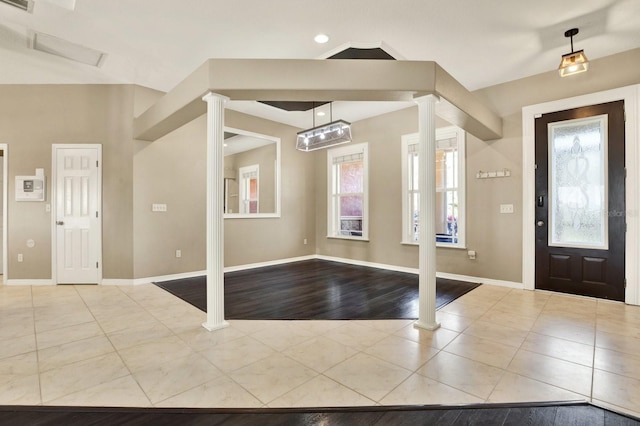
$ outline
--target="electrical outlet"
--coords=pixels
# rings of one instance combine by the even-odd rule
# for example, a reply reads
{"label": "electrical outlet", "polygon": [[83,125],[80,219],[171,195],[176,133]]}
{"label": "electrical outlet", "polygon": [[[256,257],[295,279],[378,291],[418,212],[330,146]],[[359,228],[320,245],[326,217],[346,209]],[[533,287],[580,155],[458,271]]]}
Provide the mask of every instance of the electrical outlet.
{"label": "electrical outlet", "polygon": [[17,255],[17,261],[19,262],[23,262],[23,253],[22,255],[21,253]]}
{"label": "electrical outlet", "polygon": [[153,205],[152,203],[152,212],[166,212],[167,210],[167,205],[165,204],[158,204],[154,203]]}
{"label": "electrical outlet", "polygon": [[179,249],[175,251],[175,257],[177,258],[181,258],[182,254],[181,253],[181,249],[180,251]]}
{"label": "electrical outlet", "polygon": [[306,238],[304,239],[303,240],[303,244],[306,245],[307,245],[308,242]]}
{"label": "electrical outlet", "polygon": [[510,214],[514,213],[514,208],[513,204],[501,204],[500,207],[500,213],[503,214]]}

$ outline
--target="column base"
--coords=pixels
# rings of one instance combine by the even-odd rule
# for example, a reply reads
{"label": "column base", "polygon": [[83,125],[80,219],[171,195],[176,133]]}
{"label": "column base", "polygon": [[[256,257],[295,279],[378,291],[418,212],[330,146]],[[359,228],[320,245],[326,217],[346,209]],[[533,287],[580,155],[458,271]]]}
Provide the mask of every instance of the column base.
{"label": "column base", "polygon": [[209,331],[213,331],[225,328],[229,326],[230,325],[228,322],[224,321],[223,322],[215,324],[203,323],[202,324],[203,327]]}
{"label": "column base", "polygon": [[416,321],[414,324],[414,328],[419,328],[428,330],[432,331],[437,329],[440,328],[440,323],[436,322],[432,323],[425,323],[420,321]]}

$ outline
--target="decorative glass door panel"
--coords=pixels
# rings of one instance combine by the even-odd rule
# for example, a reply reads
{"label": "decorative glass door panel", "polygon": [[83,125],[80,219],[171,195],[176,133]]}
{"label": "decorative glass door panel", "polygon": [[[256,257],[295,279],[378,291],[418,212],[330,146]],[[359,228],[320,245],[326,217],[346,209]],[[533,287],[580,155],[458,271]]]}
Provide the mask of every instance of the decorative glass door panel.
{"label": "decorative glass door panel", "polygon": [[608,239],[607,202],[608,198],[607,165],[607,115],[549,123],[549,245],[563,247],[608,249]]}

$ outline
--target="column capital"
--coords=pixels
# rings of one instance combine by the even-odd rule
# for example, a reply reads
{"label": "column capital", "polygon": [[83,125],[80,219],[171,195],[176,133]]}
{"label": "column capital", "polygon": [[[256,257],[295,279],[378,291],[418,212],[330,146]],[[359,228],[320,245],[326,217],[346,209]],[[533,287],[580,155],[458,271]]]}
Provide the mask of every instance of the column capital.
{"label": "column capital", "polygon": [[414,98],[413,100],[416,104],[420,104],[428,102],[432,102],[436,103],[440,101],[440,97],[438,95],[434,94],[427,94],[429,95],[425,95]]}
{"label": "column capital", "polygon": [[226,102],[230,100],[230,98],[226,96],[215,93],[216,92],[209,91],[209,92],[205,94],[202,98],[202,100],[207,102],[211,100],[221,100],[224,102]]}

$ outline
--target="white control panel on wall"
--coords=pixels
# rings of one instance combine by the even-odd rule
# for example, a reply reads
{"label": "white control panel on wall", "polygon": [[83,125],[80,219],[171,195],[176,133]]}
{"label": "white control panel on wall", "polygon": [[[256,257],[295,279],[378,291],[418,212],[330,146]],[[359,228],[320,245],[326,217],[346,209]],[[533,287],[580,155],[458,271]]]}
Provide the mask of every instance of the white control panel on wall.
{"label": "white control panel on wall", "polygon": [[34,176],[15,176],[15,201],[45,201],[45,194],[46,186],[45,182],[44,169],[38,168]]}
{"label": "white control panel on wall", "polygon": [[166,212],[167,210],[167,205],[165,204],[158,204],[154,203],[153,205],[152,203],[152,211],[155,212]]}

